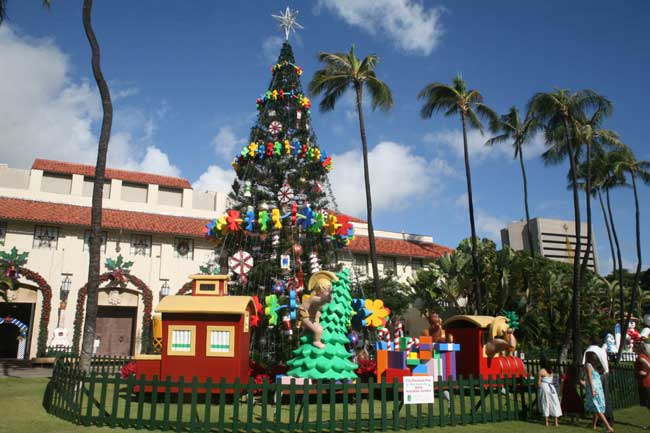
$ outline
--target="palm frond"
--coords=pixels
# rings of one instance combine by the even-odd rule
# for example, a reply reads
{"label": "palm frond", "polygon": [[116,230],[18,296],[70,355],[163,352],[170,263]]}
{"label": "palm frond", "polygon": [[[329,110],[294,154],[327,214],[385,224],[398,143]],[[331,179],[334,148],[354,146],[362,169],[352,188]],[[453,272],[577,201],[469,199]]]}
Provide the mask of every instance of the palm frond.
{"label": "palm frond", "polygon": [[459,95],[455,89],[443,83],[437,82],[433,82],[423,88],[416,98],[424,100],[424,104],[420,112],[422,118],[430,118],[435,113],[444,110],[449,110],[451,106],[456,105],[460,95]]}
{"label": "palm frond", "polygon": [[484,133],[484,129],[482,123],[476,114],[475,111],[470,109],[466,113],[466,117],[471,127],[478,130],[482,134]]}
{"label": "palm frond", "polygon": [[379,108],[383,111],[389,110],[393,105],[392,92],[386,83],[376,78],[374,71],[372,74],[368,74],[365,84],[369,91],[371,98],[371,105],[373,109]]}
{"label": "palm frond", "polygon": [[494,145],[503,143],[510,139],[510,135],[506,133],[491,138],[486,141],[485,145],[490,146],[494,146]]}

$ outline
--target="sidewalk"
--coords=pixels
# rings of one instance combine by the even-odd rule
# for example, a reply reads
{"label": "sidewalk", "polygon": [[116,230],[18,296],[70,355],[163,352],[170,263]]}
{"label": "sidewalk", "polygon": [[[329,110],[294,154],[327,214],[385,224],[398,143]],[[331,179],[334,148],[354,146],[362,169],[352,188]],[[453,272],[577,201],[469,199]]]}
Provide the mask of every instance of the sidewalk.
{"label": "sidewalk", "polygon": [[43,367],[39,366],[37,367],[32,365],[31,361],[27,360],[5,359],[0,359],[0,379],[7,377],[20,378],[47,378],[51,377],[52,371],[52,367]]}

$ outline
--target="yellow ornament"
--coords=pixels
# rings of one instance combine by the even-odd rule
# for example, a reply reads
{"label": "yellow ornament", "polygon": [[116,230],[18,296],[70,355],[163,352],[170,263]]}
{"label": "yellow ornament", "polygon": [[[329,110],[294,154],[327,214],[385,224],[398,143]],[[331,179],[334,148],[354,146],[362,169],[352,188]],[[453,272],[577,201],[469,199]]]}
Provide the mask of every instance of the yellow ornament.
{"label": "yellow ornament", "polygon": [[328,214],[326,225],[325,223],[326,232],[328,235],[333,236],[336,234],[336,230],[340,227],[341,227],[341,224],[338,224],[337,218],[335,215],[331,214],[329,216]]}
{"label": "yellow ornament", "polygon": [[225,230],[227,226],[226,216],[224,215],[222,216],[220,216],[217,220],[217,230],[221,232],[225,231]]}
{"label": "yellow ornament", "polygon": [[281,218],[280,214],[280,210],[278,208],[274,208],[271,214],[271,218],[274,224],[274,229],[278,229],[278,230],[282,228]]}
{"label": "yellow ornament", "polygon": [[256,155],[258,147],[259,147],[257,143],[253,142],[252,141],[249,145],[249,156],[254,157]]}

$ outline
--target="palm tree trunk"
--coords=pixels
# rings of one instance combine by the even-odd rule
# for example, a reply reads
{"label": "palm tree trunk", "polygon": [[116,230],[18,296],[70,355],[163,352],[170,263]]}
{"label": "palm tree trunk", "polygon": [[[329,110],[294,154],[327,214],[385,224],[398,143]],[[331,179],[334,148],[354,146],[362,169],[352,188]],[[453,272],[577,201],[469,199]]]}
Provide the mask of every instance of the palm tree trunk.
{"label": "palm tree trunk", "polygon": [[464,158],[466,175],[469,213],[470,218],[471,238],[471,246],[472,264],[474,276],[474,283],[476,307],[475,310],[477,314],[481,314],[482,308],[482,297],[477,252],[477,239],[475,227],[473,201],[471,179],[471,173],[469,161],[466,128],[466,124],[465,113],[461,111],[461,117],[463,133],[464,147]]}
{"label": "palm tree trunk", "polygon": [[[637,264],[630,302],[626,318],[621,333],[624,335],[628,327],[631,317],[634,311],[639,289],[639,280],[642,264],[642,257],[640,235],[640,214],[635,171],[630,170],[632,181],[635,205],[636,235]],[[620,363],[622,352],[624,339],[622,337],[617,356],[617,364]]]}
{"label": "palm tree trunk", "polygon": [[612,212],[609,188],[606,188],[606,199],[609,217],[611,225],[612,233],[615,242],[617,255],[618,267],[619,295],[619,322],[622,326],[624,319],[624,298],[623,271],[622,257],[621,250],[617,234],[615,227],[615,223]]}
{"label": "palm tree trunk", "polygon": [[367,209],[367,217],[368,233],[370,252],[370,257],[373,274],[373,283],[375,291],[375,295],[376,299],[381,298],[381,290],[379,282],[379,277],[377,261],[373,221],[372,218],[372,207],[371,192],[369,170],[367,144],[364,120],[362,106],[362,88],[360,83],[355,83],[355,88],[357,100],[357,109],[358,113],[361,139],[364,169],[364,175]]}
{"label": "palm tree trunk", "polygon": [[112,104],[108,86],[103,76],[100,66],[100,48],[91,24],[92,0],[84,0],[83,7],[83,25],[91,48],[92,58],[91,63],[95,80],[99,89],[102,102],[103,114],[101,130],[99,139],[93,189],[91,215],[91,230],[89,244],[89,259],[86,313],[81,351],[80,368],[86,372],[90,372],[95,336],[101,254],[101,237],[102,203],[106,161],[112,123]]}
{"label": "palm tree trunk", "polygon": [[[582,276],[586,274],[589,257],[592,249],[592,224],[591,201],[591,146],[590,142],[585,143],[587,147],[586,172],[586,183],[585,187],[586,193],[586,202],[587,224],[587,243],[585,252],[583,257],[580,271]],[[595,260],[594,265],[595,267]]]}
{"label": "palm tree trunk", "polygon": [[522,173],[524,194],[525,209],[526,221],[526,229],[528,238],[531,257],[535,257],[535,252],[532,235],[530,228],[530,221],[528,201],[528,197],[527,180],[523,158],[523,150],[521,146],[519,148],[519,157],[520,165]]}
{"label": "palm tree trunk", "polygon": [[597,191],[600,205],[606,227],[607,235],[608,233],[608,238],[613,265],[612,271],[612,275],[615,276],[616,270],[616,259],[615,255],[613,242],[612,235],[609,223],[609,219],[606,212],[603,201],[601,188],[598,188]]}
{"label": "palm tree trunk", "polygon": [[580,262],[581,240],[581,225],[579,197],[577,183],[577,171],[576,156],[569,134],[569,126],[567,118],[564,118],[565,136],[569,156],[572,184],[574,207],[574,219],[576,239],[576,246],[574,250],[573,265],[573,292],[572,296],[571,327],[573,347],[573,362],[576,367],[580,365],[582,352],[580,337],[580,300],[581,296]]}

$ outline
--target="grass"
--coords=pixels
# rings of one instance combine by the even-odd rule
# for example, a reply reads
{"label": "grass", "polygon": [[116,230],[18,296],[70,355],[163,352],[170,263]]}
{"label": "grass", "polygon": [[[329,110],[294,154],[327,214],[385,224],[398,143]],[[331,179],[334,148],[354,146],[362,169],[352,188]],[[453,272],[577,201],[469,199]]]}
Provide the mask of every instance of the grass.
{"label": "grass", "polygon": [[[0,405],[2,416],[0,420],[0,433],[41,433],[50,432],[71,433],[91,430],[98,433],[104,432],[137,431],[134,429],[112,429],[105,427],[85,427],[64,421],[46,413],[42,406],[42,399],[48,380],[39,378],[27,379],[3,378],[0,382]],[[586,420],[580,420],[576,427],[563,422],[559,429],[547,429],[540,423],[514,422],[506,422],[490,424],[478,424],[459,427],[447,427],[442,430],[447,433],[459,432],[494,433],[505,431],[530,433],[543,432],[550,433],[587,432],[592,430],[586,428],[590,423]],[[640,407],[636,407],[618,411],[615,415],[618,422],[615,427],[617,432],[639,433],[644,431],[639,425],[650,425],[650,412]],[[440,428],[423,428],[416,431],[427,433],[441,430]],[[315,415],[311,414],[310,418],[314,419]]]}

